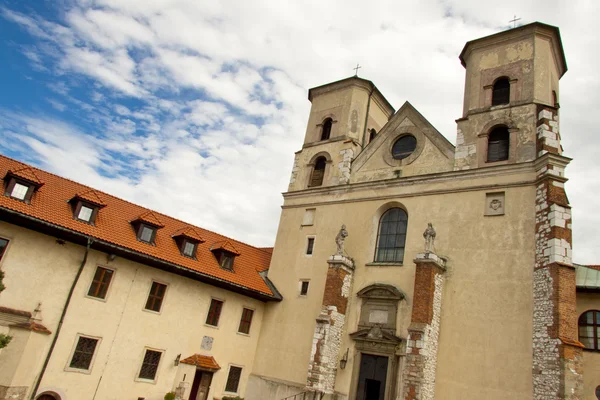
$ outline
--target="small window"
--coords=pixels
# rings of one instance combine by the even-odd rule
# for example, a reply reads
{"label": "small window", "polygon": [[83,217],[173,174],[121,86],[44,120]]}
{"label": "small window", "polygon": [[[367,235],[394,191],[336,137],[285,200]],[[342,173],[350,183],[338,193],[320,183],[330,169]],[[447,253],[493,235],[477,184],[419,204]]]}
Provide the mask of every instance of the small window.
{"label": "small window", "polygon": [[208,325],[214,326],[218,326],[223,304],[223,301],[215,300],[217,299],[212,299],[210,304],[209,311],[207,316],[206,323]]}
{"label": "small window", "polygon": [[407,214],[402,208],[391,208],[384,213],[381,218],[379,224],[377,243],[375,258],[375,262],[393,262],[402,263],[403,261],[407,227]]}
{"label": "small window", "polygon": [[306,252],[307,255],[312,255],[313,253],[314,244],[315,238],[311,237],[309,237],[307,241],[307,245]]}
{"label": "small window", "polygon": [[156,233],[156,228],[154,228],[148,225],[144,224],[140,224],[140,227],[138,233],[138,240],[148,243],[153,244]]}
{"label": "small window", "polygon": [[238,391],[240,380],[241,378],[242,368],[233,366],[230,366],[229,373],[225,389],[226,392],[237,393]]}
{"label": "small window", "polygon": [[586,350],[600,350],[600,311],[596,310],[588,311],[582,314],[579,318],[578,324],[579,326],[579,341],[584,345]]}
{"label": "small window", "polygon": [[106,268],[101,267],[97,267],[93,280],[88,292],[88,296],[105,299],[114,271]]}
{"label": "small window", "polygon": [[325,157],[319,157],[315,162],[311,177],[309,184],[309,187],[317,186],[321,186],[323,183],[324,176],[326,164],[326,160]]}
{"label": "small window", "polygon": [[233,268],[233,263],[234,257],[233,255],[229,253],[224,251],[220,251],[217,256],[220,267],[228,270],[232,270]]}
{"label": "small window", "polygon": [[81,336],[79,336],[77,344],[72,356],[69,366],[70,368],[88,371],[90,370],[91,365],[97,345],[99,340],[97,339]]}
{"label": "small window", "polygon": [[322,125],[321,140],[328,140],[330,137],[332,125],[333,122],[331,118],[327,118],[323,123]]}
{"label": "small window", "polygon": [[498,127],[491,131],[488,138],[488,148],[487,161],[492,162],[508,160],[509,156],[509,147],[510,135],[507,127]]}
{"label": "small window", "polygon": [[308,292],[309,288],[309,281],[301,281],[300,290],[300,295],[302,296],[306,296]]}
{"label": "small window", "polygon": [[4,255],[9,243],[9,240],[0,238],[0,261],[1,261]]}
{"label": "small window", "polygon": [[152,282],[151,289],[144,309],[152,311],[160,312],[161,307],[163,302],[167,285],[156,282]]}
{"label": "small window", "polygon": [[85,205],[81,205],[77,217],[80,220],[87,222],[91,222],[91,220],[94,209]]}
{"label": "small window", "polygon": [[29,189],[29,186],[22,184],[18,182],[15,182],[10,195],[13,198],[20,200],[25,200],[27,193]]}
{"label": "small window", "polygon": [[372,142],[375,138],[377,134],[376,130],[374,129],[370,129],[369,134],[369,143]]}
{"label": "small window", "polygon": [[239,326],[238,332],[246,334],[249,334],[253,316],[254,311],[250,309],[244,308],[243,311]]}
{"label": "small window", "polygon": [[492,97],[492,106],[507,104],[509,104],[510,100],[510,83],[508,78],[504,77],[497,79],[493,86]]}
{"label": "small window", "polygon": [[397,140],[394,144],[392,148],[392,157],[397,160],[401,160],[408,157],[413,153],[416,148],[416,144],[417,142],[415,137],[411,135],[404,135]]}
{"label": "small window", "polygon": [[184,240],[183,245],[183,255],[187,256],[192,258],[195,257],[196,248],[196,244],[191,242],[187,240]]}
{"label": "small window", "polygon": [[139,379],[155,380],[162,354],[163,352],[146,349],[144,357],[141,368],[139,374]]}

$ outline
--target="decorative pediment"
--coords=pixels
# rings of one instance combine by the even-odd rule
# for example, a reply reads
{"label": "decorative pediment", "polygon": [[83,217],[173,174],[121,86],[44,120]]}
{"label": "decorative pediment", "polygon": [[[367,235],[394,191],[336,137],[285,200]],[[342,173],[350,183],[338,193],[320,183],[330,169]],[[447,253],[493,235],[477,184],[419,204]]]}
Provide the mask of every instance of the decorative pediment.
{"label": "decorative pediment", "polygon": [[370,328],[365,329],[361,329],[351,334],[350,337],[356,342],[356,346],[358,350],[373,349],[378,349],[379,351],[391,353],[395,352],[398,347],[402,342],[403,339],[393,334],[386,329],[382,329],[380,325],[375,325]]}
{"label": "decorative pediment", "polygon": [[366,287],[360,290],[357,294],[358,297],[365,298],[373,299],[394,300],[398,301],[402,300],[406,297],[404,293],[395,287],[391,285],[385,284],[377,284],[377,283]]}

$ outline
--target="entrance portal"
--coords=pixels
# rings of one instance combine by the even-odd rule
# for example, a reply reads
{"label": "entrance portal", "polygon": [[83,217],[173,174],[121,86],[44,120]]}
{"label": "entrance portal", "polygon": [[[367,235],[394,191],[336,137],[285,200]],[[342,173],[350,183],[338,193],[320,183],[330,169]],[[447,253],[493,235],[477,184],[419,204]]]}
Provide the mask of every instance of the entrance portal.
{"label": "entrance portal", "polygon": [[190,393],[189,400],[207,400],[211,382],[213,374],[214,373],[200,370],[196,370]]}
{"label": "entrance portal", "polygon": [[388,357],[371,355],[362,353],[361,358],[360,368],[356,400],[384,400],[385,396],[386,379],[388,364]]}

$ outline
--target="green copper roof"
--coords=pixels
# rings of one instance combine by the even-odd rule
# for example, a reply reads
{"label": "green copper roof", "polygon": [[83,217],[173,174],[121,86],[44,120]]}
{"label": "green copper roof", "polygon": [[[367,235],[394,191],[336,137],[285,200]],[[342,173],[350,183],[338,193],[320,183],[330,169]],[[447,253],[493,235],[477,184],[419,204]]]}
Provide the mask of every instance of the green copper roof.
{"label": "green copper roof", "polygon": [[596,289],[600,289],[600,270],[589,268],[583,265],[576,265],[576,286],[579,288]]}

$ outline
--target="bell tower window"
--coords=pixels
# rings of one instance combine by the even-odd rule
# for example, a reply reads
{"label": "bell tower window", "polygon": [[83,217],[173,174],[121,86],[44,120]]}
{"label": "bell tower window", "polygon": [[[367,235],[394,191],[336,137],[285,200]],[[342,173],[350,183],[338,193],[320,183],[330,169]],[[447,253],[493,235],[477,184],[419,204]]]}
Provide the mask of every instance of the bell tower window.
{"label": "bell tower window", "polygon": [[509,104],[510,100],[510,83],[508,77],[502,77],[497,79],[493,86],[492,93],[492,106],[507,104]]}
{"label": "bell tower window", "polygon": [[309,184],[309,187],[320,186],[323,184],[324,175],[326,166],[326,161],[325,157],[319,157],[315,162],[311,177]]}
{"label": "bell tower window", "polygon": [[488,140],[487,162],[492,162],[508,160],[509,156],[509,141],[510,135],[507,127],[497,127],[491,131],[489,135]]}
{"label": "bell tower window", "polygon": [[327,140],[330,138],[332,125],[333,122],[331,118],[327,118],[323,123],[322,125],[321,140]]}
{"label": "bell tower window", "polygon": [[377,134],[377,131],[374,129],[370,129],[369,134],[369,143],[373,141],[375,138]]}

